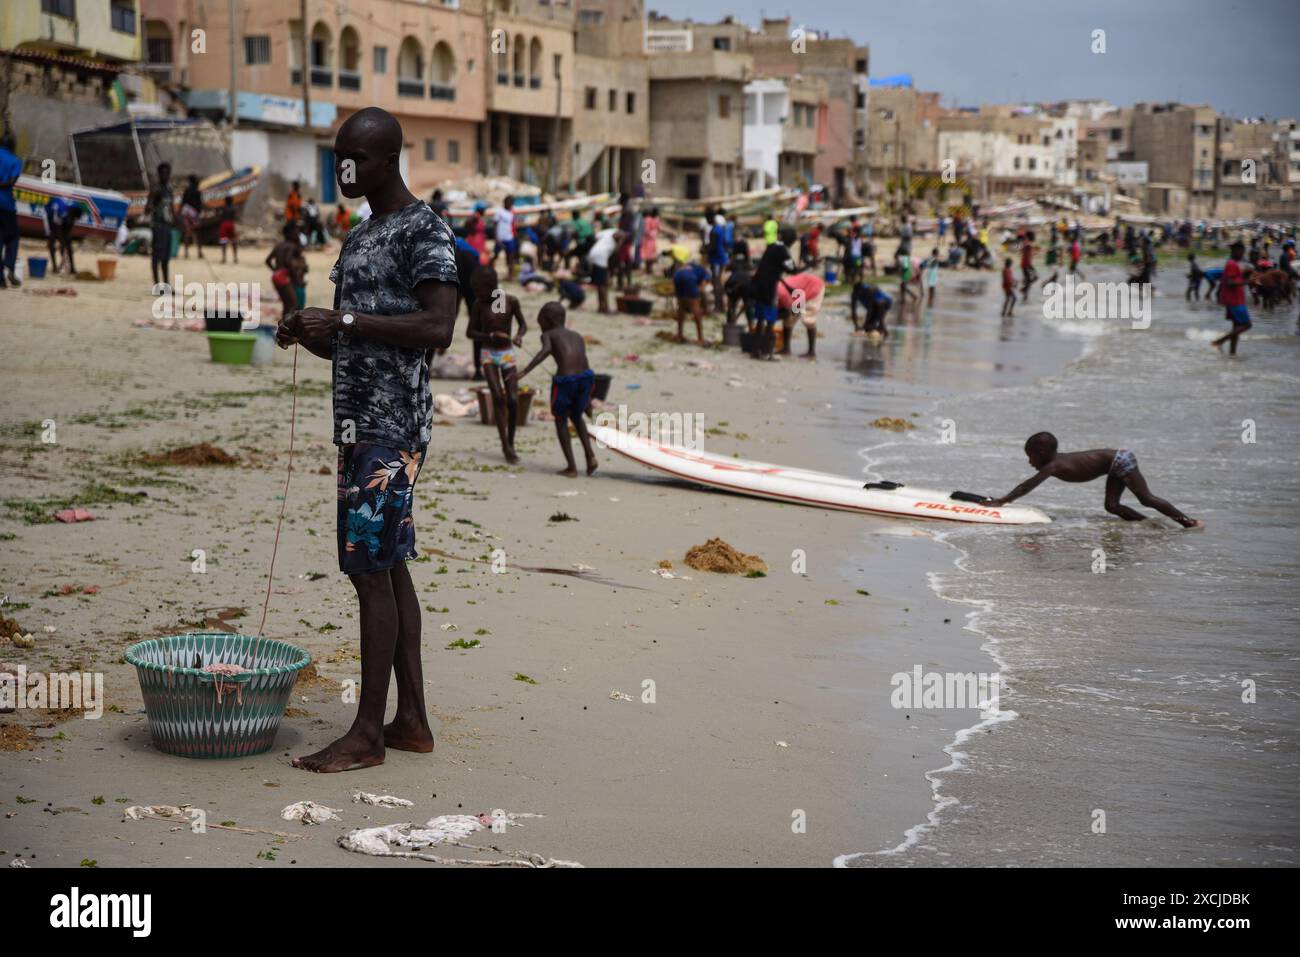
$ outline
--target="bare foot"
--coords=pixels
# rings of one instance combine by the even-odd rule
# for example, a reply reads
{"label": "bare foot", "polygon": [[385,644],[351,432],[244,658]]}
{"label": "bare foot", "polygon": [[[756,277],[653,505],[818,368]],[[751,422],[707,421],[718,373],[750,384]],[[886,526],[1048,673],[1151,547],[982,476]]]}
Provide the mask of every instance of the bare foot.
{"label": "bare foot", "polygon": [[1204,530],[1206,526],[1205,522],[1201,520],[1194,520],[1191,525],[1183,526],[1187,530]]}
{"label": "bare foot", "polygon": [[561,470],[556,474],[566,477],[572,478],[577,477],[577,472],[575,467],[571,466]]}
{"label": "bare foot", "polygon": [[505,455],[506,461],[510,464],[516,464],[520,461],[519,457],[513,448],[505,450]]}
{"label": "bare foot", "polygon": [[598,468],[598,462],[593,458],[587,461],[586,472],[588,476],[592,475]]}
{"label": "bare foot", "polygon": [[434,737],[427,727],[418,727],[409,722],[396,720],[384,726],[384,743],[386,748],[419,753],[428,753],[434,751]]}
{"label": "bare foot", "polygon": [[316,753],[293,759],[292,765],[298,768],[319,773],[332,773],[373,767],[384,763],[385,753],[383,745],[361,739],[350,732]]}

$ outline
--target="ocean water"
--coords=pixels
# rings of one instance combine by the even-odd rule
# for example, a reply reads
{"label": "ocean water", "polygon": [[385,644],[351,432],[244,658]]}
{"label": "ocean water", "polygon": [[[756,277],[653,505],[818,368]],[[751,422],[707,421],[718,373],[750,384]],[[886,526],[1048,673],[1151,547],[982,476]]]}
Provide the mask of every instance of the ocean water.
{"label": "ocean water", "polygon": [[[1015,714],[962,732],[930,774],[936,809],[895,844],[847,857],[849,866],[968,865],[1295,865],[1300,855],[1300,352],[1296,306],[1261,314],[1234,359],[1216,353],[1207,343],[1228,328],[1219,307],[1183,303],[1183,279],[1169,270],[1158,281],[1150,329],[1140,330],[1121,320],[1046,320],[1036,291],[1010,322],[998,318],[1000,296],[993,281],[982,294],[960,296],[946,285],[938,308],[913,320],[878,349],[851,340],[846,363],[864,400],[885,395],[926,404],[914,430],[861,449],[866,474],[1001,495],[1032,473],[1021,449],[1025,438],[1042,429],[1056,434],[1064,451],[1116,446],[1133,450],[1153,492],[1208,523],[1205,531],[1187,532],[1125,495],[1124,501],[1153,519],[1127,523],[1103,511],[1103,483],[1044,483],[1024,500],[1050,513],[1053,524],[1016,529],[947,525],[937,530],[953,562],[935,568],[930,585],[963,615],[971,642],[981,644],[1004,679],[1000,707]],[[1119,271],[1097,270],[1089,279],[1119,280]]]}

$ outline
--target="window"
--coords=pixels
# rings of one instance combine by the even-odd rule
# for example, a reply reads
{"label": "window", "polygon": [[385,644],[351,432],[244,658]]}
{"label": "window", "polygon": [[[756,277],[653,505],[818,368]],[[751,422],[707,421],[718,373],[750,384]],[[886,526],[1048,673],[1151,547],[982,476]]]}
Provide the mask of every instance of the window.
{"label": "window", "polygon": [[430,162],[436,161],[436,140],[433,138],[425,138],[424,143],[424,160]]}
{"label": "window", "polygon": [[374,72],[377,74],[385,74],[387,71],[387,46],[375,46],[373,49],[373,58]]}
{"label": "window", "polygon": [[1030,157],[1028,160],[1028,169],[1032,171],[1037,168],[1037,163],[1036,158]]}
{"label": "window", "polygon": [[584,108],[588,110],[595,110],[597,107],[597,89],[594,87],[586,87],[584,93]]}
{"label": "window", "polygon": [[635,114],[635,93],[629,91],[625,96],[625,108],[627,114]]}
{"label": "window", "polygon": [[880,117],[882,121],[890,122],[894,120],[894,111],[889,109],[880,109]]}
{"label": "window", "polygon": [[718,101],[718,113],[719,117],[725,119],[730,117],[730,97],[727,95],[720,95]]}
{"label": "window", "polygon": [[112,0],[110,11],[110,26],[115,31],[134,35],[136,31],[134,0]]}
{"label": "window", "polygon": [[244,41],[245,65],[256,65],[267,64],[271,62],[271,50],[270,37],[265,35],[258,35],[254,36],[245,36]]}
{"label": "window", "polygon": [[148,37],[146,43],[146,60],[147,64],[165,65],[169,66],[173,63],[172,42],[170,35],[163,37]]}
{"label": "window", "polygon": [[1021,169],[1021,158],[1017,156],[1013,161],[1013,168],[1017,170]]}
{"label": "window", "polygon": [[608,110],[611,112],[615,112],[617,108],[617,91],[612,89],[608,91]]}
{"label": "window", "polygon": [[861,91],[856,92],[855,108],[861,110],[866,108],[866,95]]}
{"label": "window", "polygon": [[855,59],[855,72],[858,74],[867,74],[867,60],[864,58]]}
{"label": "window", "polygon": [[448,162],[454,164],[458,164],[460,160],[459,140],[449,140],[447,146]]}
{"label": "window", "polygon": [[595,10],[580,10],[578,20],[580,26],[596,26],[602,24],[603,15],[603,11]]}
{"label": "window", "polygon": [[713,49],[720,51],[731,51],[731,40],[727,37],[713,37]]}
{"label": "window", "polygon": [[71,19],[75,19],[75,0],[42,0],[41,5],[41,12],[46,13],[53,14]]}

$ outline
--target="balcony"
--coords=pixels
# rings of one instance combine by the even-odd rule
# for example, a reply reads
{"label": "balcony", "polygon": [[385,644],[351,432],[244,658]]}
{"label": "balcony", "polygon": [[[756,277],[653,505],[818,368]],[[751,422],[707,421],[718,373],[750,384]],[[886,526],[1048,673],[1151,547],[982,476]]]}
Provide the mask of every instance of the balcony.
{"label": "balcony", "polygon": [[333,70],[326,67],[312,66],[310,70],[310,82],[312,86],[327,88],[333,87]]}
{"label": "balcony", "polygon": [[535,75],[529,77],[529,88],[534,90],[541,89],[541,77]]}
{"label": "balcony", "polygon": [[338,73],[338,85],[341,90],[359,91],[361,88],[361,76],[359,72],[340,69]]}
{"label": "balcony", "polygon": [[456,89],[454,85],[439,83],[431,83],[429,87],[429,97],[436,100],[454,101],[456,97]]}
{"label": "balcony", "polygon": [[424,98],[425,94],[425,88],[423,83],[420,79],[412,78],[399,78],[397,82],[397,91],[399,97],[405,97]]}

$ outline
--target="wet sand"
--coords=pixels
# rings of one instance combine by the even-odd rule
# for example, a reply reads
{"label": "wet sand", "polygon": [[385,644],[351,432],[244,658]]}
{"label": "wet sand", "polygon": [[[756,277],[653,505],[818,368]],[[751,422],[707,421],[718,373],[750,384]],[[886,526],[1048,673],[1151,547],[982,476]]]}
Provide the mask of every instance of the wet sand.
{"label": "wet sand", "polygon": [[[889,707],[890,677],[900,660],[939,670],[989,670],[954,607],[931,594],[925,572],[952,561],[919,524],[891,522],[705,492],[659,478],[606,451],[595,479],[564,479],[552,424],[535,421],[520,431],[521,468],[505,468],[493,430],[466,418],[438,427],[415,497],[418,545],[476,559],[501,547],[511,565],[594,569],[583,577],[513,570],[497,576],[484,564],[431,557],[411,566],[424,611],[425,690],[438,747],[431,756],[391,753],[381,769],[314,777],[288,764],[345,731],[354,711],[331,684],[297,688],[272,752],[231,762],[195,762],[153,749],[134,672],[120,658],[135,639],[181,632],[234,607],[248,610],[228,627],[256,630],[286,465],[291,355],[280,352],[271,368],[212,365],[203,334],[131,327],[148,312],[146,259],[124,258],[113,283],[74,282],[75,300],[7,292],[22,318],[0,324],[0,371],[6,382],[0,462],[12,499],[39,500],[145,492],[147,499],[89,504],[97,522],[27,525],[14,507],[0,515],[2,592],[31,607],[11,613],[38,641],[31,652],[5,645],[1,658],[41,669],[103,671],[108,708],[101,720],[61,720],[29,712],[0,716],[0,724],[35,727],[34,749],[2,753],[0,848],[37,866],[95,860],[102,866],[428,865],[363,858],[336,847],[335,837],[355,827],[501,809],[545,814],[493,842],[587,865],[827,865],[842,852],[889,847],[932,806],[924,771],[943,763],[942,749],[975,712],[904,713]],[[653,333],[671,325],[578,312],[570,324],[601,342],[590,349],[593,368],[614,374],[610,406],[705,413],[710,450],[853,475],[863,467],[856,450],[880,437],[868,424],[876,415],[913,415],[923,407],[907,389],[856,394],[844,363],[849,330],[834,302],[822,316],[821,362],[756,363],[738,353],[664,344]],[[328,364],[300,354],[297,451],[266,634],[308,648],[322,675],[337,682],[359,677],[355,597],[336,566],[334,449],[329,443]],[[682,567],[685,550],[717,535],[772,566],[764,579],[719,576]],[[205,809],[208,819],[295,837],[212,829],[202,836],[155,821],[121,821],[126,804],[189,804]],[[242,459],[233,469],[141,465],[138,455],[206,441]],[[311,828],[279,819],[280,808],[304,799],[342,809],[342,821]],[[328,304],[330,254],[310,254],[309,303]],[[221,280],[265,280],[260,251],[247,249],[242,267],[213,267]],[[355,789],[410,798],[415,808],[386,811],[350,803]],[[42,597],[65,583],[99,586],[98,594]],[[523,296],[533,350],[540,296]],[[58,444],[42,445],[36,422],[56,420]],[[664,580],[650,571],[663,559],[691,580]],[[187,279],[209,279],[207,264],[177,261]],[[207,573],[191,573],[192,549],[206,550]],[[806,574],[790,570],[796,548],[807,554]],[[445,648],[458,637],[483,643],[470,651]],[[641,702],[644,681],[654,682],[655,703]],[[561,510],[579,521],[550,523]],[[435,393],[467,383],[434,383]]]}

